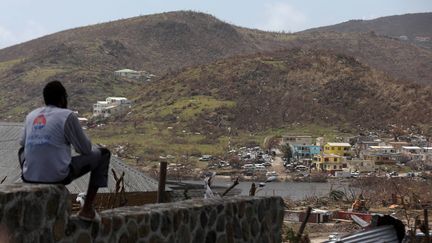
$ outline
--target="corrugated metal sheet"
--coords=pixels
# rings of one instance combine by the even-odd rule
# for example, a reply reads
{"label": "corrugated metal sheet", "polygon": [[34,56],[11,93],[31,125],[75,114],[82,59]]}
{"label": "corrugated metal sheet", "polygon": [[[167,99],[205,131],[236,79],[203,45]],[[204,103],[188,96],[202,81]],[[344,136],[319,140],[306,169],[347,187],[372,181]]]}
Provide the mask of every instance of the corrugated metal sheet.
{"label": "corrugated metal sheet", "polygon": [[19,140],[21,136],[22,130],[22,124],[16,123],[6,123],[0,122],[0,180],[6,177],[5,183],[13,183],[21,181],[20,177],[21,173],[20,167],[17,158],[17,153],[19,146]]}
{"label": "corrugated metal sheet", "polygon": [[[19,148],[19,139],[20,139],[23,127],[21,123],[8,123],[0,122],[0,180],[6,177],[5,183],[12,183],[21,182],[20,175],[21,177],[21,170],[17,158],[17,152]],[[101,188],[100,192],[115,192],[115,181],[112,175],[111,169],[114,169],[119,176],[123,172],[125,172],[125,192],[144,192],[157,191],[158,187],[158,182],[152,178],[134,168],[123,163],[120,159],[113,156],[111,159],[110,164],[109,179],[108,188]],[[71,183],[71,184],[67,186],[68,190],[73,194],[86,191],[90,174],[88,174]],[[167,191],[171,190],[167,186]]]}
{"label": "corrugated metal sheet", "polygon": [[382,242],[389,243],[399,243],[397,236],[395,228],[391,225],[386,225],[384,226],[379,226],[372,229],[367,230],[342,237],[340,240],[331,241],[327,241],[327,243],[360,243],[358,242],[365,243],[378,243]]}
{"label": "corrugated metal sheet", "polygon": [[372,219],[372,215],[367,213],[351,212],[343,211],[339,211],[335,213],[335,217],[339,219],[351,220],[351,215],[355,215],[365,221],[370,223]]}

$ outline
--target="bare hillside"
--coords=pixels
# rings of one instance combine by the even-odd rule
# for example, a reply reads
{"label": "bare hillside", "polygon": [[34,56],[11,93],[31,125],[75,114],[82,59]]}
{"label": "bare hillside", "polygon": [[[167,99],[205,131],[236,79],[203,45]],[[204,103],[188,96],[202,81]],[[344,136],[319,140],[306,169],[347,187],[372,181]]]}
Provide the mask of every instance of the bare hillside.
{"label": "bare hillside", "polygon": [[[228,24],[206,14],[187,11],[180,11],[143,16],[63,31],[18,45],[0,50],[0,115],[0,119],[5,120],[21,121],[25,113],[41,104],[40,92],[46,82],[53,79],[63,80],[71,95],[71,107],[82,112],[91,112],[92,103],[110,96],[140,97],[136,90],[144,90],[148,88],[145,82],[117,80],[113,77],[113,71],[125,68],[148,71],[156,75],[153,81],[161,80],[186,68],[201,66],[240,56],[279,51],[284,49],[299,48],[312,51],[317,50],[328,51],[333,54],[351,58],[360,64],[379,70],[402,84],[416,83],[430,85],[432,78],[432,51],[391,38],[369,33],[328,33],[318,32],[291,34],[274,33],[248,29]],[[309,74],[306,72],[297,74],[306,80]],[[195,92],[202,93],[205,87],[197,87]],[[307,97],[307,93],[297,95]]]}

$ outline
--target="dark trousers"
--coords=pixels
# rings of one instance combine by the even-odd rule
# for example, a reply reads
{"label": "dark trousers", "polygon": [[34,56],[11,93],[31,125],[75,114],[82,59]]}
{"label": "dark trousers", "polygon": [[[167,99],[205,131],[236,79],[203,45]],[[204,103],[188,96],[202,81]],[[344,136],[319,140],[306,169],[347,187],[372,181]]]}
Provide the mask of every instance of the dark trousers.
{"label": "dark trousers", "polygon": [[[58,183],[66,185],[71,183],[74,180],[80,177],[89,172],[90,172],[90,176],[89,187],[97,188],[102,187],[107,187],[108,179],[108,173],[109,165],[111,154],[109,150],[105,148],[97,148],[92,150],[90,154],[85,155],[81,155],[72,157],[71,162],[69,166],[69,173],[65,179],[61,181],[57,182]],[[21,148],[18,153],[21,169],[25,159],[24,156],[24,150],[25,149]],[[33,183],[41,183],[26,180],[22,178],[24,182]]]}

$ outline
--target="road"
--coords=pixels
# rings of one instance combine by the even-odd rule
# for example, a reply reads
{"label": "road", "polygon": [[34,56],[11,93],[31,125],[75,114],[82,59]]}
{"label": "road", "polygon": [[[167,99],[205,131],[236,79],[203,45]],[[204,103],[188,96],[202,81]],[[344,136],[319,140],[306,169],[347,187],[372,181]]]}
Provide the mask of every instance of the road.
{"label": "road", "polygon": [[284,175],[285,173],[285,167],[283,165],[283,161],[281,157],[279,156],[275,156],[274,160],[272,164],[272,170],[273,170],[280,175]]}
{"label": "road", "polygon": [[280,150],[276,150],[276,155],[274,158],[271,169],[268,169],[274,171],[279,175],[279,181],[287,181],[285,180],[289,177],[285,171],[284,162],[282,159],[282,153]]}

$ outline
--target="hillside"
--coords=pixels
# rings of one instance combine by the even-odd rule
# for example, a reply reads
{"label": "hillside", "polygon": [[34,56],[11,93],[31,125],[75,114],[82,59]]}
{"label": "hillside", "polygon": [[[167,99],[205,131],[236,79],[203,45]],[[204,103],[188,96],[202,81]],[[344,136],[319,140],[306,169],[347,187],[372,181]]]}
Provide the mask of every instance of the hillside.
{"label": "hillside", "polygon": [[420,84],[432,84],[432,50],[422,48],[399,41],[392,38],[378,36],[372,33],[346,33],[324,32],[314,32],[298,35],[296,39],[289,42],[286,46],[300,48],[329,50],[335,53],[350,56],[365,64],[374,68],[385,72],[393,78],[404,83],[408,81]]}
{"label": "hillside", "polygon": [[255,131],[281,126],[288,123],[303,122],[331,123],[337,125],[349,124],[350,127],[384,128],[387,124],[399,123],[407,125],[429,123],[429,115],[432,108],[427,105],[432,99],[431,87],[412,84],[402,84],[380,72],[361,63],[349,56],[337,55],[327,51],[315,51],[303,49],[291,49],[273,53],[231,58],[207,65],[187,69],[176,74],[172,74],[157,82],[151,84],[142,90],[136,109],[143,108],[144,110],[136,110],[134,119],[139,120],[141,116],[157,120],[168,120],[172,119],[173,123],[178,122],[191,106],[181,105],[181,100],[196,96],[211,97],[219,104],[213,111],[199,112],[191,117],[184,117],[183,121],[196,120],[202,123],[193,125],[190,129],[202,128],[201,132],[208,130],[205,124],[216,127],[223,126],[231,126],[246,130]]}
{"label": "hillside", "polygon": [[428,104],[432,101],[432,88],[411,84],[407,85],[399,83],[380,72],[360,63],[353,58],[324,51],[315,51],[300,49],[293,49],[272,53],[230,58],[207,65],[186,69],[175,74],[168,75],[163,79],[152,83],[142,90],[130,115],[117,121],[124,125],[114,124],[92,131],[99,142],[110,145],[126,144],[139,157],[153,154],[200,153],[220,153],[226,146],[229,127],[234,140],[239,139],[244,142],[256,137],[248,134],[271,134],[273,129],[284,131],[293,131],[293,126],[307,126],[314,124],[323,127],[331,127],[355,133],[358,129],[372,129],[385,130],[393,124],[415,125],[425,128],[430,125],[430,117],[432,109]]}
{"label": "hillside", "polygon": [[235,27],[206,14],[182,11],[142,16],[63,31],[21,44],[0,50],[0,62],[14,60],[31,58],[33,62],[42,61],[57,64],[68,64],[85,66],[90,65],[97,66],[103,64],[107,69],[122,66],[127,66],[134,69],[145,70],[158,74],[164,73],[170,69],[193,65],[200,63],[208,63],[221,58],[247,52],[253,52],[257,50],[256,46],[239,34]]}
{"label": "hillside", "polygon": [[[348,33],[357,32],[361,32],[365,33],[370,32],[374,32],[378,35],[399,38],[400,36],[404,36],[408,37],[408,41],[419,46],[432,48],[432,26],[431,28],[432,18],[432,13],[417,13],[415,14],[409,14],[390,16],[369,20],[352,20],[334,25],[315,28],[304,31],[305,32],[331,32],[329,31]],[[415,39],[418,37],[430,37],[431,39],[425,43]]]}
{"label": "hillside", "polygon": [[124,82],[114,79],[113,72],[120,69],[127,68],[138,70],[145,70],[160,77],[166,73],[180,69],[184,67],[208,63],[231,56],[269,50],[279,47],[276,40],[273,44],[258,45],[240,33],[236,28],[209,15],[195,12],[171,12],[138,17],[63,31],[18,45],[0,50],[0,119],[20,121],[28,110],[40,105],[40,91],[44,83],[49,80],[58,79],[62,80],[70,92],[80,100],[72,99],[71,106],[83,112],[90,112],[91,104],[108,96],[130,96],[138,87],[146,84],[134,82]]}
{"label": "hillside", "polygon": [[[0,50],[0,120],[21,121],[26,112],[41,104],[40,91],[47,80],[58,79],[63,81],[71,96],[71,107],[85,113],[91,111],[91,104],[108,96],[123,96],[132,97],[137,96],[136,90],[148,88],[144,82],[117,80],[113,77],[113,71],[125,68],[148,71],[157,75],[155,81],[185,68],[213,63],[216,61],[241,55],[249,55],[284,49],[295,48],[329,50],[333,53],[352,57],[361,63],[382,71],[403,83],[413,82],[430,85],[432,78],[432,52],[391,38],[361,33],[314,33],[284,34],[247,29],[227,24],[207,14],[182,11],[143,16],[63,31],[18,45]],[[198,86],[196,92],[201,92]]]}

